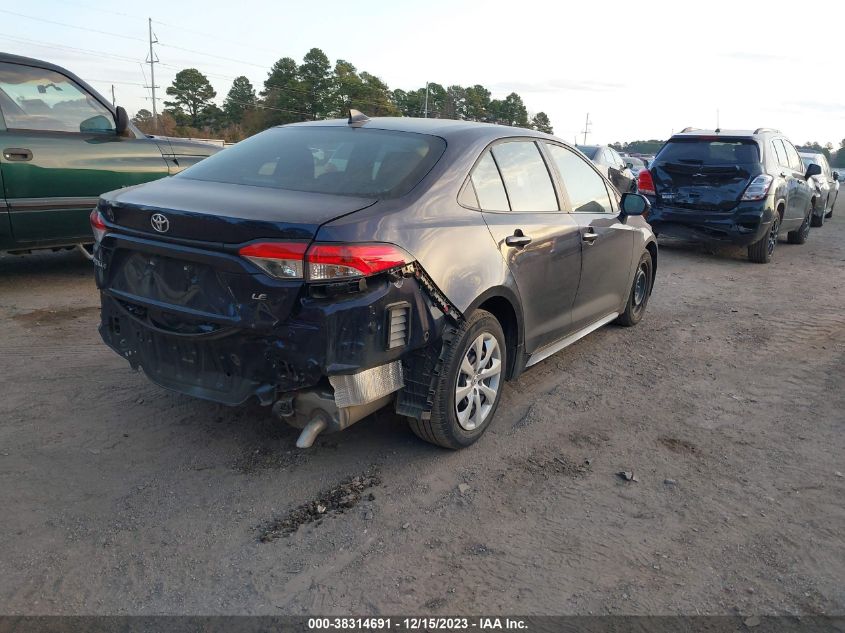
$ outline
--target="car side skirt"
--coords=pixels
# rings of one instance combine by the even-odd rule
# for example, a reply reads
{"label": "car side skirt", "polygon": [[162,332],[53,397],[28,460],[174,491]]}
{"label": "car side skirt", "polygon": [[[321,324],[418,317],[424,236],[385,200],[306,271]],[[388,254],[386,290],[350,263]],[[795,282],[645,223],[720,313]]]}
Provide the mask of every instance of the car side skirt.
{"label": "car side skirt", "polygon": [[555,342],[548,345],[532,354],[526,364],[527,368],[549,357],[617,318],[620,312],[613,312],[603,317],[591,324]]}

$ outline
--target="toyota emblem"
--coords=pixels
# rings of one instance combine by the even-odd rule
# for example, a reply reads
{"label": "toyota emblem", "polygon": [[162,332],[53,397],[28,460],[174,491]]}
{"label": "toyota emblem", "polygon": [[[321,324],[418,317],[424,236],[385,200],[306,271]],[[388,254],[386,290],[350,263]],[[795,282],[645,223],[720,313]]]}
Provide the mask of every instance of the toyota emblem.
{"label": "toyota emblem", "polygon": [[154,213],[151,218],[151,224],[154,229],[155,230],[160,233],[166,233],[169,229],[169,221],[166,216],[160,213]]}

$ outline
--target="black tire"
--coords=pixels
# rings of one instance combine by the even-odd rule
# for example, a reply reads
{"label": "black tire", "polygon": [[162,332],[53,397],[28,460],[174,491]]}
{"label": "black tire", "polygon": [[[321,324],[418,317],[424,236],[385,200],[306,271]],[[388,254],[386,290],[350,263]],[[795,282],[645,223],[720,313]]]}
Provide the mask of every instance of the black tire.
{"label": "black tire", "polygon": [[768,231],[756,242],[748,246],[747,250],[749,260],[756,263],[770,263],[778,239],[780,224],[780,215],[776,214],[774,219]]}
{"label": "black tire", "polygon": [[651,293],[653,280],[653,261],[650,253],[646,251],[642,255],[638,263],[634,278],[625,309],[616,319],[615,323],[627,327],[633,326],[640,322],[644,314]]}
{"label": "black tire", "polygon": [[[452,333],[451,342],[443,352],[441,370],[436,381],[430,418],[426,420],[408,418],[411,429],[421,439],[445,448],[458,449],[471,445],[486,431],[495,415],[504,385],[507,365],[507,353],[506,340],[500,323],[490,312],[478,309]],[[492,335],[498,345],[500,369],[495,391],[495,400],[475,428],[469,429],[459,421],[456,404],[457,389],[466,387],[470,384],[467,380],[462,386],[460,382],[466,374],[461,375],[464,358],[473,352],[475,340],[485,335]],[[471,396],[478,389],[472,385],[469,396],[458,403],[466,405],[463,410],[475,406]],[[483,408],[490,404],[483,392],[480,396]],[[475,409],[470,409],[468,424]]]}
{"label": "black tire", "polygon": [[816,206],[816,202],[814,199],[810,214],[811,216],[811,227],[819,227],[823,226],[825,218],[825,214],[823,211],[818,217],[815,213]]}
{"label": "black tire", "polygon": [[806,243],[814,217],[812,206],[811,209],[798,229],[788,232],[787,236],[789,244],[795,244],[800,245]]}

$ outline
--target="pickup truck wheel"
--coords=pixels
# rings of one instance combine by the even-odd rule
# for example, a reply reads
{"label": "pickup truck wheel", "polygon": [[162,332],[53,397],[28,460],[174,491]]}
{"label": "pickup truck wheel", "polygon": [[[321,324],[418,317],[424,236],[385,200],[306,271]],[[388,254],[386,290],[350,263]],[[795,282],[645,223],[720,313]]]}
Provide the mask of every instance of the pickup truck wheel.
{"label": "pickup truck wheel", "polygon": [[770,263],[775,248],[777,244],[780,225],[780,215],[776,214],[768,231],[756,242],[748,246],[748,256],[750,261],[757,263]]}
{"label": "pickup truck wheel", "polygon": [[410,426],[414,433],[424,440],[446,448],[457,449],[471,445],[484,433],[493,418],[501,397],[507,363],[507,350],[503,330],[497,319],[487,311],[477,310],[457,330],[451,343],[444,353],[441,372],[437,378],[432,409],[428,420],[410,419]]}
{"label": "pickup truck wheel", "polygon": [[788,232],[787,237],[790,244],[802,244],[806,243],[810,231],[810,227],[813,222],[814,214],[812,206],[811,209],[798,229]]}
{"label": "pickup truck wheel", "polygon": [[635,325],[640,322],[644,314],[651,291],[652,279],[652,260],[650,252],[644,252],[640,259],[624,312],[617,317],[616,323],[627,327]]}

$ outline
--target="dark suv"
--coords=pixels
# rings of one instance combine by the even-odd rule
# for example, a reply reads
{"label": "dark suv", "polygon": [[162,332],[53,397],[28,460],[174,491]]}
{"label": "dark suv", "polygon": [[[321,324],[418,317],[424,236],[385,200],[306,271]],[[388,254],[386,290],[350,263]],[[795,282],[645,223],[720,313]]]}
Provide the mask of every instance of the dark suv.
{"label": "dark suv", "polygon": [[110,347],[161,386],[233,406],[254,398],[303,431],[297,444],[307,448],[322,430],[339,430],[391,403],[421,438],[453,449],[472,443],[489,427],[505,381],[610,321],[630,326],[642,319],[654,280],[658,247],[643,217],[649,201],[634,193],[620,194],[583,155],[555,137],[519,128],[432,119],[388,118],[370,120],[357,113],[347,121],[324,121],[269,129],[170,178],[104,195],[91,218],[97,241],[94,264],[102,297],[101,336]]}
{"label": "dark suv", "polygon": [[725,242],[747,247],[749,259],[759,263],[769,263],[780,234],[787,231],[790,243],[803,244],[809,235],[813,187],[807,181],[819,172],[819,165],[810,165],[805,171],[798,153],[790,141],[776,130],[761,127],[753,131],[707,131],[688,128],[670,138],[647,170],[640,172],[637,189],[652,203],[649,219],[655,233],[706,241]]}

